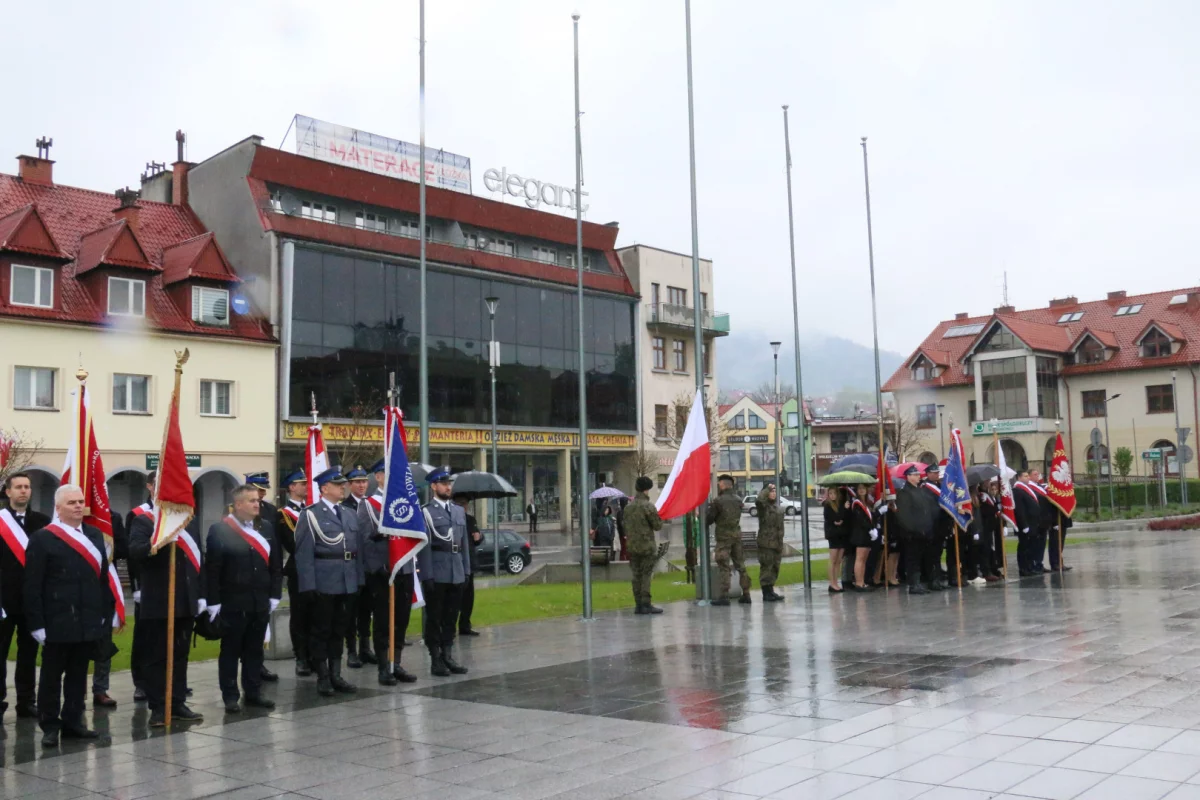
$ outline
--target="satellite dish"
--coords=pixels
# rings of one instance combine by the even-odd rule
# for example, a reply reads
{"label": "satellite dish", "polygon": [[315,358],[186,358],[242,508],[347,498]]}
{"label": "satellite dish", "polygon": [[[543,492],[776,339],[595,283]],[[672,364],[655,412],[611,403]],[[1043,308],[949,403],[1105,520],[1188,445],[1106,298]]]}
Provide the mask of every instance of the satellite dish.
{"label": "satellite dish", "polygon": [[234,294],[231,299],[231,306],[233,311],[240,315],[244,315],[248,313],[250,309],[250,304],[246,297],[240,294]]}

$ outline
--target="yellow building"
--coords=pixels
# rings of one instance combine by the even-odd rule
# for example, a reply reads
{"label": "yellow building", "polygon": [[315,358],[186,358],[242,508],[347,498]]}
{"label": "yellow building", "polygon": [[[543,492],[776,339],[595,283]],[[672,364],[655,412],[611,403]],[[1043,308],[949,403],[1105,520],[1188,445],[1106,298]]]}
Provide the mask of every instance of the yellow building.
{"label": "yellow building", "polygon": [[777,438],[778,428],[771,410],[748,397],[743,397],[735,403],[718,408],[720,421],[717,474],[727,473],[735,479],[737,493],[742,494],[755,494],[774,479],[778,457]]}

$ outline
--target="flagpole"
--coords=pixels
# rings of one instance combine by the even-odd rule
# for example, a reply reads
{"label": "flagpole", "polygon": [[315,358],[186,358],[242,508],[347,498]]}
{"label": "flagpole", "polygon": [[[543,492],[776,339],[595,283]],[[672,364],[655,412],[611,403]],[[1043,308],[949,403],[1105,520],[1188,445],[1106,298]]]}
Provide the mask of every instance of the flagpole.
{"label": "flagpole", "polygon": [[[165,725],[169,728],[172,720],[173,698],[174,652],[176,583],[176,536],[169,542],[168,567],[168,585],[166,663],[166,677],[164,719]],[[173,394],[173,406],[179,395],[183,365],[188,356],[187,349],[181,354],[177,353]],[[161,524],[164,513],[159,503],[157,524]],[[160,463],[160,469],[165,465]]]}
{"label": "flagpole", "polygon": [[[587,409],[586,402],[586,383],[587,375],[584,339],[585,333],[583,278],[584,269],[582,239],[582,184],[579,61],[579,22],[580,14],[572,14],[574,43],[575,178],[576,244],[576,255],[578,312],[578,363],[579,397],[580,451],[578,476],[580,507],[580,538],[583,620],[589,620],[593,617],[589,534],[590,526],[590,516]],[[497,541],[495,548],[498,553],[498,531],[494,537]]]}
{"label": "flagpole", "polygon": [[[399,406],[398,395],[395,383],[395,372],[389,372],[388,404],[389,409],[385,416],[385,451],[384,455],[385,470],[390,464],[390,449],[392,445],[392,432],[388,429],[390,419],[396,412],[391,409]],[[389,615],[388,632],[389,642],[388,651],[389,673],[395,673],[395,617],[396,609],[394,580],[390,580],[387,588],[389,601]],[[389,557],[389,573],[391,566]],[[386,478],[384,492],[386,490]]]}
{"label": "flagpole", "polygon": [[[1059,559],[1060,587],[1064,587],[1063,580],[1065,573],[1063,559],[1063,514],[1061,508],[1057,508],[1058,503],[1055,503],[1057,510],[1058,521],[1057,544]],[[1061,422],[1056,420],[1056,439],[1061,436]],[[1099,487],[1098,482],[1095,490],[1098,498],[1099,494]],[[1047,481],[1050,478],[1049,469],[1047,475]]]}
{"label": "flagpole", "polygon": [[[1002,578],[1007,579],[1007,554],[1005,548],[1003,503],[1003,486],[1001,486],[1000,508],[998,508],[997,521],[999,523],[1001,535],[1000,540],[1000,551],[1002,566]],[[990,423],[993,431],[994,456],[998,472],[1002,455],[1000,451],[1000,443],[998,432],[997,422],[993,419]],[[1006,480],[1004,474],[998,474],[998,480],[1002,482]]]}
{"label": "flagpole", "polygon": [[429,464],[429,416],[428,383],[429,379],[427,329],[427,270],[426,247],[426,179],[425,140],[425,1],[419,1],[419,137],[419,290],[420,298],[419,359],[419,391],[420,457],[421,463]]}
{"label": "flagpole", "polygon": [[[878,441],[879,459],[884,460],[884,430],[880,362],[876,300],[872,221],[870,196],[867,139],[864,135],[861,139],[863,158],[866,213],[871,297],[876,400],[878,419]],[[884,491],[886,495],[888,489],[885,478]]]}

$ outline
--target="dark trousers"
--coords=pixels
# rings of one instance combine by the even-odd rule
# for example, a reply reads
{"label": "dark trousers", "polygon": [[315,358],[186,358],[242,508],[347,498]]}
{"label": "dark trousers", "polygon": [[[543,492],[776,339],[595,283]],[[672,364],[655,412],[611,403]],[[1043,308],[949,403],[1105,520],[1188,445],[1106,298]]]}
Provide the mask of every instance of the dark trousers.
{"label": "dark trousers", "polygon": [[955,583],[959,580],[959,576],[966,580],[969,562],[967,550],[967,542],[968,536],[965,532],[959,531],[956,542],[954,534],[947,538],[945,545],[947,578],[949,583]]}
{"label": "dark trousers", "polygon": [[1048,538],[1048,529],[1044,527],[1039,527],[1036,532],[1036,538],[1033,544],[1033,554],[1035,568],[1043,568]]}
{"label": "dark trousers", "polygon": [[371,637],[371,618],[374,602],[369,585],[364,585],[357,594],[347,595],[347,620],[345,632],[345,637],[347,650],[356,649],[358,641],[369,641]]}
{"label": "dark trousers", "polygon": [[921,570],[921,580],[926,583],[931,583],[942,580],[941,571],[942,548],[944,544],[939,538],[934,540],[923,540]]}
{"label": "dark trousers", "polygon": [[474,580],[473,574],[466,575],[466,582],[463,584],[457,628],[460,633],[471,630],[471,615],[473,610],[475,597]]}
{"label": "dark trousers", "polygon": [[312,623],[312,612],[314,592],[304,593],[299,592],[298,580],[295,574],[289,574],[287,581],[290,607],[289,630],[295,656],[297,660],[307,660],[311,658],[310,647],[310,639]]}
{"label": "dark trousers", "polygon": [[340,661],[343,654],[343,642],[349,622],[348,611],[348,601],[350,596],[345,594],[333,595],[312,592],[311,625],[310,632],[309,651],[311,659],[318,663],[328,660],[333,661]]}
{"label": "dark trousers", "polygon": [[130,666],[131,678],[135,688],[144,688],[144,671],[143,662],[145,657],[146,647],[145,639],[147,627],[140,623],[141,604],[134,604],[134,625],[131,648],[131,662]]}
{"label": "dark trousers", "polygon": [[87,681],[88,664],[95,652],[96,642],[61,643],[47,642],[42,649],[42,666],[37,695],[40,723],[43,732],[56,731],[64,727],[81,729],[85,727],[83,719]]}
{"label": "dark trousers", "polygon": [[1000,575],[1004,570],[1006,560],[1005,545],[1003,533],[1003,523],[998,523],[994,528],[992,533],[993,539],[993,544],[991,552],[991,567],[994,574]]}
{"label": "dark trousers", "polygon": [[255,613],[222,610],[220,617],[223,633],[220,643],[220,652],[218,660],[218,679],[223,699],[227,702],[239,699],[238,682],[238,670],[240,662],[242,670],[242,686],[247,697],[258,697],[261,692],[261,679],[264,656],[264,640],[270,617],[267,611]]}
{"label": "dark trousers", "polygon": [[33,639],[26,625],[24,614],[12,613],[0,622],[0,714],[7,708],[7,656],[15,633],[17,640],[17,657],[14,677],[16,702],[20,705],[31,705],[35,702],[36,690],[36,664],[38,649],[37,641]]}
{"label": "dark trousers", "polygon": [[1060,571],[1060,550],[1065,540],[1065,536],[1061,534],[1061,528],[1055,528],[1050,529],[1048,540],[1050,570],[1055,571]]}
{"label": "dark trousers", "polygon": [[394,631],[395,653],[395,664],[400,663],[406,632],[410,622],[414,587],[414,575],[401,573],[393,586],[388,586],[388,572],[367,574],[367,581],[372,590],[371,597],[373,602],[374,632],[373,640],[376,654],[382,664],[386,663],[389,644],[388,628],[389,616],[389,591],[395,594],[395,624]]}
{"label": "dark trousers", "polygon": [[460,607],[463,584],[433,583],[432,590],[426,593],[424,636],[428,647],[452,646],[456,636],[458,612]]}
{"label": "dark trousers", "polygon": [[1029,533],[1021,532],[1017,533],[1018,541],[1017,554],[1018,568],[1021,573],[1026,573],[1034,570],[1035,560],[1033,552],[1036,545],[1036,533],[1031,529]]}
{"label": "dark trousers", "polygon": [[910,587],[920,585],[922,577],[923,562],[925,558],[926,540],[919,538],[910,538],[905,540],[903,549],[905,570],[907,581]]}
{"label": "dark trousers", "polygon": [[537,514],[533,514],[529,516],[529,533],[537,533],[537,528],[538,518]]}
{"label": "dark trousers", "polygon": [[[148,707],[152,711],[164,711],[166,707],[167,619],[157,620],[143,620],[138,624],[145,628],[143,667],[143,687],[147,696]],[[172,689],[172,706],[177,708],[185,704],[189,653],[194,620],[190,617],[177,617],[175,621],[174,634]]]}

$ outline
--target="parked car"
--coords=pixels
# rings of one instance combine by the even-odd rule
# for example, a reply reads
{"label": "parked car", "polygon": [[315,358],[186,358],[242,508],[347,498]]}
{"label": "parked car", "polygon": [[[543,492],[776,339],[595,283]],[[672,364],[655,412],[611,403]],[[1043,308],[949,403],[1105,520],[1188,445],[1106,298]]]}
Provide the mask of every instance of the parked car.
{"label": "parked car", "polygon": [[[783,497],[780,497],[779,503],[785,515],[790,516],[798,514],[802,507],[800,502]],[[744,496],[743,503],[743,511],[753,517],[757,516],[757,509],[756,505],[757,495],[753,494]]]}
{"label": "parked car", "polygon": [[[500,566],[511,574],[519,574],[531,563],[532,559],[530,542],[512,531],[500,529]],[[476,553],[476,572],[491,572],[494,564],[494,541],[491,530],[481,531],[482,537]]]}

